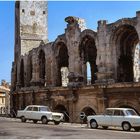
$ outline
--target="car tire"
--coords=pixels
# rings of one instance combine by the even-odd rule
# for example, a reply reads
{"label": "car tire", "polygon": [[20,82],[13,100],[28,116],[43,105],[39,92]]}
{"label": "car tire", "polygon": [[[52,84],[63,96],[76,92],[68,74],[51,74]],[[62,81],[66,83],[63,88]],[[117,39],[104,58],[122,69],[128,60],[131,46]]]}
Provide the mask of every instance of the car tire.
{"label": "car tire", "polygon": [[108,129],[108,126],[102,126],[103,129]]}
{"label": "car tire", "polygon": [[47,118],[46,117],[42,117],[41,122],[42,120],[42,124],[47,124],[48,122]]}
{"label": "car tire", "polygon": [[126,131],[130,131],[131,130],[131,126],[129,122],[124,122],[122,125],[123,130]]}
{"label": "car tire", "polygon": [[93,130],[94,129],[98,128],[98,124],[97,124],[96,120],[91,120],[90,122],[90,126]]}
{"label": "car tire", "polygon": [[21,122],[26,122],[26,120],[24,116],[21,117]]}
{"label": "car tire", "polygon": [[134,127],[134,129],[137,133],[138,132],[140,131],[140,127]]}
{"label": "car tire", "polygon": [[37,120],[33,120],[33,123],[37,123],[38,121]]}
{"label": "car tire", "polygon": [[59,125],[61,123],[58,121],[54,121],[55,126],[56,125]]}

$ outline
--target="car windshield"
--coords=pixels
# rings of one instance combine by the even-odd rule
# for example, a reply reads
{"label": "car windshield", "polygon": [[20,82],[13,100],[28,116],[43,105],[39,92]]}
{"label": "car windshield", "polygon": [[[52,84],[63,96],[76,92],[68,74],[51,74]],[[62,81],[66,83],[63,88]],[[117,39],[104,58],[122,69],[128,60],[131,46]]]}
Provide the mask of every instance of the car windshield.
{"label": "car windshield", "polygon": [[49,107],[40,107],[40,111],[51,111]]}
{"label": "car windshield", "polygon": [[133,110],[126,110],[126,114],[129,116],[138,116],[138,114]]}

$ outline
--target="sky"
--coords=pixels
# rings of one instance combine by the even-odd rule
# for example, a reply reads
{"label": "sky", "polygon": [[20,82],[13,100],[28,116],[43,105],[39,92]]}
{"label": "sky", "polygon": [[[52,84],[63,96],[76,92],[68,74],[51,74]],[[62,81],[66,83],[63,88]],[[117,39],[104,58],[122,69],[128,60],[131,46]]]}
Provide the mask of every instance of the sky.
{"label": "sky", "polygon": [[[64,33],[67,23],[63,20],[68,16],[74,16],[79,17],[85,19],[87,28],[97,31],[97,22],[100,20],[108,20],[108,23],[111,23],[117,21],[118,19],[130,17],[135,17],[136,15],[136,11],[140,11],[140,1],[49,1],[48,4],[48,37],[49,41],[54,41],[57,37],[59,35]],[[11,82],[11,73],[12,63],[14,59],[14,1],[0,1],[0,81],[4,78],[7,82]]]}

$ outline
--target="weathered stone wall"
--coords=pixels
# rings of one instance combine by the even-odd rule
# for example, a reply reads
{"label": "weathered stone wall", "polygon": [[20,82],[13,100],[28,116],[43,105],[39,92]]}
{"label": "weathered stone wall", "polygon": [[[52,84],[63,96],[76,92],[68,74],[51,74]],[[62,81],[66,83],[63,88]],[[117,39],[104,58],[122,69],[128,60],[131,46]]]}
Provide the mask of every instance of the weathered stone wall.
{"label": "weathered stone wall", "polygon": [[[36,104],[47,105],[51,107],[51,109],[55,111],[57,107],[57,106],[61,105],[66,108],[66,110],[68,113],[70,118],[69,121],[72,122],[80,122],[79,116],[81,112],[86,112],[90,109],[91,109],[96,113],[94,114],[99,114],[103,113],[105,108],[108,107],[129,107],[133,108],[138,112],[140,113],[140,97],[139,95],[140,91],[139,84],[133,84],[133,88],[132,89],[132,84],[125,84],[117,85],[115,84],[107,87],[103,86],[93,86],[85,87],[78,89],[74,89],[74,93],[73,95],[73,90],[71,90],[67,88],[50,88],[48,89],[47,87],[41,88],[38,87],[34,88],[33,87],[23,88],[18,92],[17,96],[15,93],[14,97],[15,95],[14,101],[15,99],[17,104],[18,102],[18,109],[22,109],[28,105],[32,104]],[[65,110],[61,109],[60,110],[56,110],[62,112]],[[75,94],[79,95],[78,96],[78,97],[74,95]]]}

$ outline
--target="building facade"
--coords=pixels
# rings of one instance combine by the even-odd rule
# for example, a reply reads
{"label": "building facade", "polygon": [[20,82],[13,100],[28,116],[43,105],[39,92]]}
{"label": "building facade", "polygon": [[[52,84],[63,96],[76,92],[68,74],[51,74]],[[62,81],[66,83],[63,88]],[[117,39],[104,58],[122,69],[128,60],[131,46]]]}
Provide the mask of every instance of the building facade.
{"label": "building facade", "polygon": [[7,82],[3,80],[0,86],[0,116],[3,116],[11,114],[10,113],[10,87],[8,83],[5,83]]}
{"label": "building facade", "polygon": [[[134,62],[135,50],[140,42],[140,11],[136,12],[136,16],[132,18],[123,18],[113,23],[109,23],[105,20],[98,21],[98,25],[97,32],[90,29],[86,29],[84,20],[76,17],[70,16],[65,18],[67,25],[64,33],[58,36],[54,42],[49,42],[47,32],[47,14],[48,14],[46,1],[22,1],[20,2],[16,2],[15,7],[15,56],[12,68],[11,93],[11,104],[15,111],[21,109],[30,104],[41,104],[50,106],[54,110],[66,113],[65,114],[66,121],[76,122],[80,121],[79,116],[80,112],[85,112],[86,115],[102,113],[105,107],[129,107],[133,108],[138,112],[140,112],[140,84],[138,79],[136,82],[136,76],[139,80],[139,76],[135,74],[136,66]],[[90,71],[90,75],[87,75],[88,71]]]}

